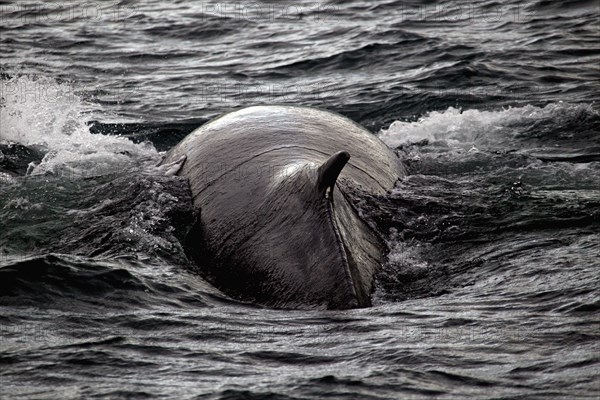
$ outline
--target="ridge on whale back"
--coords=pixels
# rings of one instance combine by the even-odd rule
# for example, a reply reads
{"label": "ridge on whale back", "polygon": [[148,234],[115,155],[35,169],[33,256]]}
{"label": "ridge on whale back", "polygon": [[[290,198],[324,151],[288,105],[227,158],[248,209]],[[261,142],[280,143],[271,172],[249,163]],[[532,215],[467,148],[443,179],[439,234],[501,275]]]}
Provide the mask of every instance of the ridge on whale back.
{"label": "ridge on whale back", "polygon": [[340,309],[370,306],[374,274],[384,260],[386,248],[379,236],[360,217],[344,193],[356,189],[378,195],[385,194],[405,172],[397,157],[383,142],[358,124],[338,114],[313,108],[294,106],[255,106],[226,114],[199,127],[168,152],[162,163],[178,174],[188,178],[195,205],[200,211],[200,216],[194,221],[184,245],[186,252],[199,267],[203,276],[219,289],[233,298],[277,308],[319,308]]}

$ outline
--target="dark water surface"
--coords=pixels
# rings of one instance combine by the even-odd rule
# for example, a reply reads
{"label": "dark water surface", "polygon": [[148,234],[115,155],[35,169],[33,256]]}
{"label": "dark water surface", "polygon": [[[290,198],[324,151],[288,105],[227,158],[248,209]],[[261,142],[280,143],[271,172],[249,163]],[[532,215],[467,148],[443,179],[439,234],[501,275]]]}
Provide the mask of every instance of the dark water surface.
{"label": "dark water surface", "polygon": [[[393,1],[269,2],[166,2],[148,0],[111,2],[0,2],[0,399],[172,398],[177,399],[405,399],[410,398],[597,399],[600,394],[600,107],[599,1],[486,1],[470,3]],[[269,310],[229,300],[195,274],[179,243],[194,215],[187,183],[154,167],[163,152],[197,126],[216,115],[244,106],[269,103],[313,105],[337,111],[368,127],[397,152],[410,172],[387,197],[354,196],[359,209],[387,240],[391,251],[378,279],[372,308],[346,311]]]}

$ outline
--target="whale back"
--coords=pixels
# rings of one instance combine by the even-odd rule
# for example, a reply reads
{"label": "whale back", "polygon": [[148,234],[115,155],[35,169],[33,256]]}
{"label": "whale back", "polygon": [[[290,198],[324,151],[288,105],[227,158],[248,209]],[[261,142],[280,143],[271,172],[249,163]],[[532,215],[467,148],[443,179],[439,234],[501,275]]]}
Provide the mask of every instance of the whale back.
{"label": "whale back", "polygon": [[[208,280],[234,297],[276,307],[324,306],[330,308],[346,308],[370,305],[373,274],[383,260],[384,244],[360,217],[344,194],[349,190],[360,190],[373,194],[382,194],[391,189],[404,171],[396,156],[376,137],[352,121],[340,115],[308,107],[261,106],[248,108],[225,115],[199,127],[168,153],[164,162],[171,162],[184,155],[188,157],[178,174],[188,177],[195,204],[201,211],[186,246]],[[319,168],[341,149],[349,153],[350,159],[344,161],[334,190],[326,194],[319,187]]]}

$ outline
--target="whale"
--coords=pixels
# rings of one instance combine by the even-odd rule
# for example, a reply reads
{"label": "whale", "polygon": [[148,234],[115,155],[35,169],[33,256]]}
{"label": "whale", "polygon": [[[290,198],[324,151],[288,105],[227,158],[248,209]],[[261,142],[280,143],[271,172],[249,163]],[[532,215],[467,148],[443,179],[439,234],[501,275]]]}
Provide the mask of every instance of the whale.
{"label": "whale", "polygon": [[161,165],[165,170],[188,179],[196,215],[183,242],[184,249],[201,276],[226,295],[234,299],[272,308],[295,309],[351,309],[371,306],[375,275],[385,261],[387,247],[381,236],[361,214],[351,194],[385,195],[406,172],[399,158],[376,136],[360,125],[337,113],[305,106],[266,105],[249,107],[228,113],[202,125],[166,153]]}

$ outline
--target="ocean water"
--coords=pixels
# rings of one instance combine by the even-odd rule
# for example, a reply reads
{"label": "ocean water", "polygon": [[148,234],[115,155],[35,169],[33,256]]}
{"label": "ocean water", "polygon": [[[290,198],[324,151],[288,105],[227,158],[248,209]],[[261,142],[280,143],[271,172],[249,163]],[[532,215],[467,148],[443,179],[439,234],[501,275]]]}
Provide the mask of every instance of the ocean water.
{"label": "ocean water", "polygon": [[[437,1],[207,2],[123,1],[109,2],[0,2],[0,399],[325,399],[597,399],[600,394],[600,41],[598,1],[481,1],[462,3]],[[340,112],[370,129],[397,152],[409,172],[386,197],[357,196],[354,200],[364,217],[379,230],[390,247],[389,258],[378,275],[372,308],[340,311],[267,309],[231,300],[196,275],[180,244],[193,213],[187,182],[155,167],[163,153],[196,127],[222,113],[255,104],[306,104]]]}

